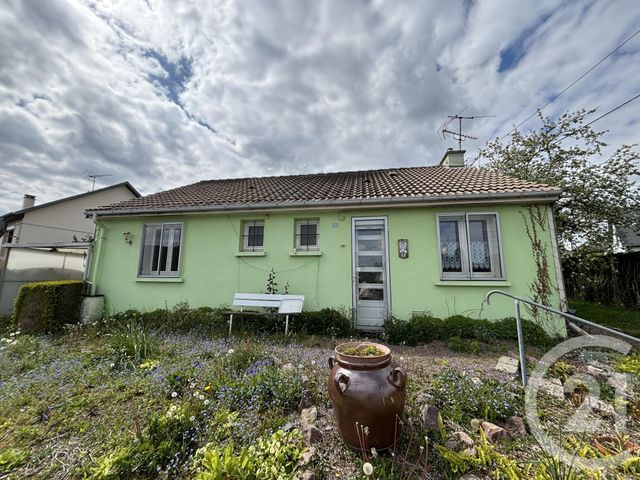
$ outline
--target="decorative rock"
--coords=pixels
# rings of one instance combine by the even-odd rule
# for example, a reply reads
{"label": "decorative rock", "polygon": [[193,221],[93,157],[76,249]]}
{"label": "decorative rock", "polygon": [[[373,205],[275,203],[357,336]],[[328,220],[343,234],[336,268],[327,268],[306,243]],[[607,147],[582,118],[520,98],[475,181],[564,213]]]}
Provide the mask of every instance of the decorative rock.
{"label": "decorative rock", "polygon": [[299,467],[300,466],[304,466],[308,464],[311,460],[316,451],[315,447],[310,447],[304,451],[301,458],[298,462]]}
{"label": "decorative rock", "polygon": [[508,438],[509,436],[508,432],[505,429],[487,421],[483,421],[481,424],[482,429],[490,442],[494,443],[500,440]]}
{"label": "decorative rock", "polygon": [[302,409],[300,416],[300,421],[303,426],[313,426],[313,425],[317,419],[318,415],[317,408],[315,407],[306,408]]}
{"label": "decorative rock", "polygon": [[473,431],[480,431],[482,428],[482,420],[480,419],[475,418],[471,420],[471,427]]}
{"label": "decorative rock", "polygon": [[445,444],[447,448],[460,452],[461,451],[468,455],[473,455],[477,452],[474,447],[474,443],[470,436],[466,432],[458,431],[451,434]]}
{"label": "decorative rock", "polygon": [[507,421],[504,428],[508,431],[510,438],[515,439],[524,438],[526,435],[526,427],[524,421],[521,417],[517,416],[511,416]]}
{"label": "decorative rock", "polygon": [[284,424],[281,429],[286,432],[293,430],[296,426],[293,422],[288,422]]}
{"label": "decorative rock", "polygon": [[302,389],[300,403],[299,401],[298,409],[301,411],[312,406],[313,400],[311,391],[307,389]]}
{"label": "decorative rock", "polygon": [[422,418],[422,422],[423,426],[432,428],[433,429],[438,429],[438,419],[440,414],[440,410],[437,407],[425,404],[421,411]]}
{"label": "decorative rock", "polygon": [[307,445],[313,445],[318,443],[322,440],[323,434],[321,430],[316,427],[312,425],[308,425],[304,430],[304,440]]}
{"label": "decorative rock", "polygon": [[498,361],[498,362],[494,368],[497,370],[505,372],[510,374],[514,374],[518,372],[519,366],[519,362],[517,359],[506,356],[501,356]]}

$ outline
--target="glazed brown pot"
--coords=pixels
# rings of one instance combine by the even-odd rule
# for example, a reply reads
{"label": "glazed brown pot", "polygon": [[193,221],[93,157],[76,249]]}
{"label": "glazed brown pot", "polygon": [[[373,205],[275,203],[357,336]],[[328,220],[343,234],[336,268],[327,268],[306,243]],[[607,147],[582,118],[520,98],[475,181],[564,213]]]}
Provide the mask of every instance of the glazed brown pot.
{"label": "glazed brown pot", "polygon": [[[345,442],[354,449],[361,449],[361,441],[366,442],[366,448],[384,449],[391,446],[401,430],[400,419],[404,409],[406,395],[405,390],[407,380],[406,371],[402,367],[393,365],[390,349],[383,345],[367,342],[354,342],[338,345],[335,350],[335,357],[328,358],[330,370],[327,384],[340,434]],[[374,345],[384,353],[380,356],[362,357],[339,353],[345,346]],[[362,430],[368,428],[368,435],[362,439]]]}

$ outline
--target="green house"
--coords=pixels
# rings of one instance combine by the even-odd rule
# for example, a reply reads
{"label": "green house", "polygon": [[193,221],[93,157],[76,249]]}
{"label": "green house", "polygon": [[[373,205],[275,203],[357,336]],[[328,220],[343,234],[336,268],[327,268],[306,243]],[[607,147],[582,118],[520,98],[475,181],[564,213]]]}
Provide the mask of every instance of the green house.
{"label": "green house", "polygon": [[[494,319],[513,316],[513,302],[503,297],[485,305],[482,301],[487,290],[498,289],[564,309],[565,303],[551,207],[559,194],[558,189],[464,166],[464,151],[448,151],[439,166],[287,176],[210,180],[86,211],[98,225],[90,271],[91,293],[104,295],[108,313],[134,307],[141,309],[164,307],[187,301],[192,306],[217,306],[231,303],[234,293],[264,293],[268,273],[273,269],[281,291],[286,284],[290,294],[305,295],[304,309],[345,308],[352,311],[357,329],[378,330],[389,315],[406,320],[413,314],[427,312],[440,317],[455,315]],[[565,334],[564,323],[559,319],[546,319],[543,326],[551,332]]]}

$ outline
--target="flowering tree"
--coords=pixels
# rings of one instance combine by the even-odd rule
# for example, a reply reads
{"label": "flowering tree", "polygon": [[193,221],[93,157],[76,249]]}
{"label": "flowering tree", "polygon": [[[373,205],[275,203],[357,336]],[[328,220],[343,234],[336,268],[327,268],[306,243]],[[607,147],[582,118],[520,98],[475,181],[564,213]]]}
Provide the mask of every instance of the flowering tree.
{"label": "flowering tree", "polygon": [[618,148],[612,156],[601,162],[602,148],[607,145],[601,140],[606,131],[596,132],[584,119],[594,111],[580,110],[572,113],[566,113],[556,120],[538,114],[543,126],[524,134],[516,129],[505,144],[499,139],[489,142],[479,153],[479,158],[487,161],[484,168],[525,180],[557,186],[562,190],[560,198],[554,206],[554,213],[561,252],[564,257],[576,252],[605,253],[612,252],[615,246],[614,227],[640,228],[640,189],[636,179],[640,172],[640,154],[634,149],[635,145],[624,145]]}

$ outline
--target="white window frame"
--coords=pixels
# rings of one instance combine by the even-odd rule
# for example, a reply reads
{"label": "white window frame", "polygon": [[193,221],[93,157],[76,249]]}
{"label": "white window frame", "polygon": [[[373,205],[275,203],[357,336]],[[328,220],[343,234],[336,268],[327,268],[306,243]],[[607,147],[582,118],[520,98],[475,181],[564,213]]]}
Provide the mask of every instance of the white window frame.
{"label": "white window frame", "polygon": [[[319,238],[319,219],[315,218],[308,219],[295,219],[294,246],[295,250],[304,251],[317,251],[320,249]],[[302,225],[316,225],[316,245],[301,245],[300,242],[302,235]]]}
{"label": "white window frame", "polygon": [[[470,280],[474,280],[478,281],[487,280],[505,280],[504,256],[501,233],[500,220],[498,212],[452,212],[450,213],[436,213],[437,248],[440,277],[441,281]],[[495,217],[495,222],[497,245],[494,245],[492,250],[492,236],[488,233],[489,247],[489,253],[491,260],[492,271],[498,265],[501,273],[498,275],[494,272],[473,272],[471,267],[469,253],[471,249],[470,244],[471,241],[469,233],[469,216],[473,221],[474,217]],[[443,272],[442,257],[442,250],[440,234],[440,221],[449,219],[462,223],[458,225],[459,231],[461,256],[462,272]]]}
{"label": "white window frame", "polygon": [[[143,224],[140,248],[140,254],[138,266],[138,278],[164,278],[168,277],[172,278],[181,276],[181,259],[183,251],[185,227],[183,222],[165,222],[163,223],[147,223]],[[160,262],[158,258],[158,269],[152,274],[141,274],[144,255],[145,241],[145,236],[147,231],[147,227],[160,227],[161,233],[159,243],[161,250],[164,234],[164,230],[165,226],[180,226],[181,235],[178,256],[178,268],[176,272],[166,271],[160,271]],[[171,258],[168,254],[166,258]]]}
{"label": "white window frame", "polygon": [[[242,230],[243,234],[242,241],[242,251],[247,252],[264,252],[264,246],[265,234],[266,230],[265,221],[261,219],[256,219],[254,220],[242,220]],[[262,225],[263,229],[263,237],[262,235],[263,242],[261,246],[249,246],[249,227],[258,225]]]}

